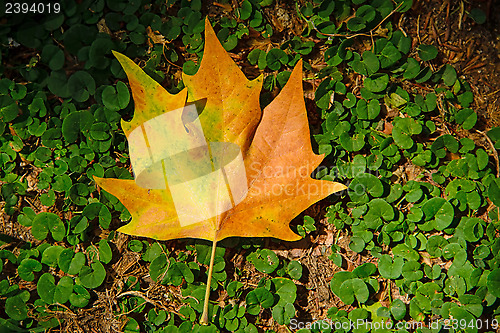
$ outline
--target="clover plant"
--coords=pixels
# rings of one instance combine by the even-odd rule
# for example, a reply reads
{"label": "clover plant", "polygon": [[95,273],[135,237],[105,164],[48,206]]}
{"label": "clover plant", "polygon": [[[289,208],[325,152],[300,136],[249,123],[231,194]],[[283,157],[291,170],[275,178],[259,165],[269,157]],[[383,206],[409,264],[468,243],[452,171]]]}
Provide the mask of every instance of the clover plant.
{"label": "clover plant", "polygon": [[[303,58],[306,75],[304,83],[314,87],[308,98],[309,119],[316,119],[312,142],[318,153],[326,155],[325,168],[315,174],[318,178],[343,182],[349,187],[340,197],[327,199],[326,227],[318,215],[300,216],[294,227],[307,243],[325,229],[333,229],[334,244],[320,254],[332,265],[325,282],[332,292],[331,305],[321,319],[343,324],[359,320],[389,322],[436,320],[442,329],[453,318],[457,324],[453,332],[495,331],[500,315],[500,181],[498,167],[500,127],[484,128],[484,118],[476,111],[475,91],[453,64],[444,62],[442,43],[428,39],[421,40],[399,28],[398,19],[412,15],[412,0],[298,1],[288,6],[288,19],[296,26],[284,26],[275,14],[283,3],[270,0],[221,1],[210,5],[200,0],[163,1],[87,0],[75,2],[62,0],[60,13],[11,15],[1,12],[0,147],[0,193],[5,220],[16,225],[17,234],[0,236],[0,330],[18,332],[88,329],[99,323],[85,324],[81,319],[107,312],[112,326],[125,332],[242,332],[277,331],[303,315],[304,301],[312,291],[303,288],[315,273],[304,257],[285,257],[278,244],[263,239],[228,239],[217,246],[211,290],[220,297],[208,307],[212,325],[199,326],[211,244],[196,241],[156,242],[122,235],[113,231],[131,215],[114,196],[96,189],[92,176],[132,179],[126,140],[119,121],[132,118],[133,105],[123,70],[110,51],[116,50],[139,62],[147,73],[174,94],[184,88],[179,73],[194,74],[203,55],[204,18],[208,15],[222,44],[249,76],[264,73],[263,106],[287,82],[292,67]],[[483,24],[488,17],[481,9],[450,4],[468,24]],[[319,325],[304,329],[299,332],[324,332]],[[349,241],[342,247],[340,233]],[[371,331],[360,327],[353,332]]]}

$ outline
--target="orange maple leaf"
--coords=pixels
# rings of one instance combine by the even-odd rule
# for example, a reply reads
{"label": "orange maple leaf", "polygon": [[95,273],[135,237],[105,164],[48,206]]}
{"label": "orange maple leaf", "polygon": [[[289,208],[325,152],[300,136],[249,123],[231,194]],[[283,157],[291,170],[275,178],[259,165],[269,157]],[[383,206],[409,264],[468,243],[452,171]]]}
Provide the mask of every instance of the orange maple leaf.
{"label": "orange maple leaf", "polygon": [[262,76],[250,82],[222,47],[207,18],[205,28],[205,49],[199,70],[194,76],[183,75],[186,88],[173,96],[146,74],[131,60],[122,54],[113,52],[127,74],[135,103],[135,114],[130,122],[122,122],[122,127],[127,137],[135,180],[125,180],[93,177],[100,187],[118,198],[130,212],[133,220],[117,230],[127,234],[164,240],[188,237],[217,241],[233,236],[246,237],[273,237],[289,241],[301,239],[289,227],[289,222],[307,207],[333,193],[347,188],[342,184],[328,181],[311,179],[310,175],[323,159],[323,155],[315,155],[312,150],[302,86],[302,60],[297,63],[286,85],[275,99],[261,112],[259,99],[262,83]]}

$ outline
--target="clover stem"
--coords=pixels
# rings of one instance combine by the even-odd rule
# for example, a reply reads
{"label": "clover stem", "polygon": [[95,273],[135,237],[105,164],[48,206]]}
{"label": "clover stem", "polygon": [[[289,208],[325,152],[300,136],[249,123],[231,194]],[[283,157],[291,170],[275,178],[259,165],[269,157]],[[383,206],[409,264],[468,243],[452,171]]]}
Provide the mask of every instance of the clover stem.
{"label": "clover stem", "polygon": [[389,302],[392,304],[391,286],[391,281],[390,279],[386,280],[388,281],[388,294]]}
{"label": "clover stem", "polygon": [[216,246],[217,242],[216,237],[214,237],[209,267],[207,283],[204,302],[203,313],[199,323],[202,325],[207,325],[209,324],[208,319],[208,309],[210,293],[211,285],[212,274],[213,272],[214,261],[216,250]]}

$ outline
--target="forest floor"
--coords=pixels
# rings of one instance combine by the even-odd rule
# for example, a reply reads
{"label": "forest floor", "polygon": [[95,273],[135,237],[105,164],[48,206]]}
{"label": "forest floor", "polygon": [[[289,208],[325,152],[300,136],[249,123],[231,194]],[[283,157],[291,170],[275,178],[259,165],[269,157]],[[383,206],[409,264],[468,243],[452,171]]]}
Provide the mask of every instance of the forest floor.
{"label": "forest floor", "polygon": [[[432,1],[420,0],[414,2],[412,10],[389,18],[395,27],[411,37],[414,45],[425,43],[437,46],[440,52],[436,64],[451,64],[460,76],[470,83],[475,97],[472,108],[478,113],[478,122],[476,126],[481,132],[473,132],[450,129],[450,134],[458,138],[469,137],[482,146],[489,146],[482,132],[500,124],[500,7],[494,5],[493,1],[470,1],[477,7],[483,9],[488,18],[486,24],[478,25],[465,20],[464,6],[469,5],[462,1],[458,6],[453,0],[443,1]],[[303,212],[318,221],[316,230],[300,242],[292,243],[267,241],[266,246],[282,257],[302,261],[306,276],[298,287],[298,318],[324,318],[329,307],[336,306],[349,311],[350,306],[346,306],[333,295],[328,281],[338,269],[328,257],[331,245],[335,242],[341,247],[348,264],[346,270],[351,271],[362,263],[370,262],[373,258],[350,251],[348,234],[336,230],[324,218],[327,202],[319,202]],[[264,50],[300,34],[306,23],[298,16],[294,6],[280,0],[273,8],[266,8],[266,14],[276,33],[270,39],[250,38],[233,50],[232,57],[250,79],[259,75],[254,66],[250,66],[246,61],[246,55],[256,47]],[[78,315],[78,320],[72,320],[70,312],[67,319],[75,325],[67,330],[76,330],[77,326],[86,332],[93,332],[92,327],[100,326],[99,331],[110,332],[121,329],[121,323],[113,316],[112,305],[116,300],[117,292],[113,277],[109,276],[102,291],[98,291],[98,299],[92,308],[82,310]],[[130,236],[120,234],[116,243],[122,257],[112,266],[120,277],[148,275],[147,268],[139,264],[139,255],[128,250],[125,246]],[[263,275],[250,264],[244,261],[242,253],[229,249],[226,253],[228,274],[236,267],[245,269],[250,284],[257,284]],[[20,225],[2,211],[0,218],[0,234],[5,234],[26,241],[36,241],[27,228]],[[309,118],[313,133],[320,131],[321,119],[315,109],[314,94],[321,80],[306,80],[305,95]],[[159,285],[154,290],[150,290],[151,299],[162,299],[165,293],[179,293],[176,287]],[[277,331],[287,331],[282,327],[277,327],[271,318],[261,318],[260,328],[271,328]],[[319,51],[311,63],[314,70],[325,66],[323,53]],[[186,249],[183,241],[170,241],[165,243],[172,252]],[[370,46],[370,37],[356,37],[355,46],[362,50]],[[346,86],[353,88],[360,83],[354,75],[345,77]],[[407,179],[414,179],[413,168],[402,170]],[[379,300],[384,301],[388,288],[380,288]],[[427,91],[427,86],[414,84],[413,90]],[[217,15],[220,7],[209,8],[209,14]],[[398,289],[393,287],[392,298],[398,298]],[[304,77],[313,77],[314,72],[305,71]],[[180,78],[181,69],[172,67],[170,71],[177,71]],[[315,42],[322,42],[311,38]]]}

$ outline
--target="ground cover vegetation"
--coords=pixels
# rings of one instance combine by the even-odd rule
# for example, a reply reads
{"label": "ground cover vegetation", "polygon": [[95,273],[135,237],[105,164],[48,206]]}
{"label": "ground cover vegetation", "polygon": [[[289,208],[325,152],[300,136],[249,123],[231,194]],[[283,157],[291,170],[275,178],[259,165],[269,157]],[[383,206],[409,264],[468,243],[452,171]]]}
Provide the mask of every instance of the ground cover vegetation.
{"label": "ground cover vegetation", "polygon": [[[500,146],[499,80],[495,75],[494,52],[490,50],[491,3],[364,0],[279,2],[275,0],[219,1],[158,1],[85,0],[61,2],[60,13],[0,14],[1,65],[0,94],[0,170],[2,217],[0,224],[0,332],[49,331],[147,332],[296,331],[294,324],[322,320],[326,323],[423,321],[419,332],[495,331],[500,315],[500,188],[498,150]],[[303,240],[287,243],[267,238],[230,238],[218,244],[211,287],[210,325],[200,325],[211,246],[209,242],[190,240],[159,242],[115,232],[131,215],[113,195],[97,189],[92,177],[132,179],[126,139],[119,120],[132,118],[134,109],[126,76],[111,50],[124,53],[173,94],[184,88],[180,74],[195,75],[204,49],[203,32],[208,15],[220,41],[249,79],[265,74],[261,105],[266,107],[286,83],[295,64],[303,58],[305,96],[314,149],[326,158],[313,177],[345,183],[349,190],[314,205],[291,224]],[[319,325],[298,330],[302,332],[349,331],[341,326]],[[389,329],[357,326],[353,332],[385,332]]]}

